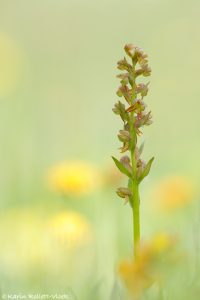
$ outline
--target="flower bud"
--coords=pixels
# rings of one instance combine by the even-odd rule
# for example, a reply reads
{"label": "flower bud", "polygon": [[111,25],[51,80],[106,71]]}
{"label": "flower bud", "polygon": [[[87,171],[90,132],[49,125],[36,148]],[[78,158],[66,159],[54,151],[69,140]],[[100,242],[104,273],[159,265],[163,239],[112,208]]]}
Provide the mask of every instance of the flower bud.
{"label": "flower bud", "polygon": [[127,112],[131,112],[133,111],[137,112],[141,112],[145,110],[146,106],[146,105],[142,100],[138,99],[136,99],[134,103],[127,109],[126,110]]}
{"label": "flower bud", "polygon": [[115,114],[120,115],[123,121],[127,121],[128,119],[128,115],[125,109],[125,105],[123,104],[119,101],[117,102],[119,103],[116,103],[113,109],[112,109]]}
{"label": "flower bud", "polygon": [[118,136],[119,140],[122,142],[128,142],[130,139],[130,133],[128,131],[124,130],[120,130]]}
{"label": "flower bud", "polygon": [[123,147],[121,147],[119,148],[121,153],[123,153],[127,151],[127,149],[128,151],[130,146],[129,142],[125,142],[127,143],[124,143]]}
{"label": "flower bud", "polygon": [[130,81],[129,77],[129,73],[126,73],[122,74],[116,75],[118,76],[116,77],[121,79],[121,81],[120,81],[122,85],[127,85]]}
{"label": "flower bud", "polygon": [[143,66],[148,64],[148,59],[145,57],[140,57],[138,60],[139,65],[142,67],[143,67]]}
{"label": "flower bud", "polygon": [[152,119],[151,111],[149,111],[144,117],[144,125],[151,125],[153,123],[151,119]]}
{"label": "flower bud", "polygon": [[125,51],[129,57],[133,58],[135,54],[136,48],[133,44],[126,44],[124,48]]}
{"label": "flower bud", "polygon": [[118,96],[120,97],[124,96],[124,97],[129,104],[131,103],[131,99],[132,95],[131,89],[129,89],[127,85],[121,85],[118,90],[117,93]]}
{"label": "flower bud", "polygon": [[146,163],[140,159],[139,159],[137,163],[137,178],[141,178],[140,177],[143,173],[144,170],[146,166]]}
{"label": "flower bud", "polygon": [[138,69],[137,69],[135,73],[136,78],[137,77],[143,74],[143,72],[144,72],[142,68]]}
{"label": "flower bud", "polygon": [[119,188],[118,188],[116,192],[119,197],[124,198],[132,196],[132,194],[130,190],[127,188],[121,187]]}
{"label": "flower bud", "polygon": [[143,64],[145,65],[142,65],[140,69],[136,70],[135,74],[136,76],[136,77],[140,75],[143,75],[145,77],[150,76],[151,72],[151,68],[149,67],[147,63]]}
{"label": "flower bud", "polygon": [[129,164],[130,162],[130,158],[126,155],[122,157],[121,156],[120,162],[123,164]]}
{"label": "flower bud", "polygon": [[136,47],[135,48],[135,53],[138,59],[139,61],[139,59],[144,57],[145,59],[145,54],[142,48]]}
{"label": "flower bud", "polygon": [[131,66],[127,61],[125,57],[123,60],[118,61],[117,66],[118,69],[120,70],[124,70],[129,71],[131,68]]}
{"label": "flower bud", "polygon": [[121,86],[117,91],[117,93],[116,91],[117,96],[122,97],[123,95],[122,91],[121,90]]}
{"label": "flower bud", "polygon": [[119,106],[118,108],[118,104],[117,102],[112,110],[116,115],[119,115],[120,113]]}
{"label": "flower bud", "polygon": [[145,65],[144,69],[143,67],[143,76],[146,77],[150,76],[151,75],[151,71],[152,71],[150,67],[148,65]]}
{"label": "flower bud", "polygon": [[141,83],[137,85],[136,89],[136,93],[140,94],[138,93],[140,93],[142,97],[146,96],[148,92],[148,87],[149,83],[145,84],[143,83]]}
{"label": "flower bud", "polygon": [[126,155],[122,157],[121,157],[120,161],[129,172],[132,173],[132,169],[130,163],[130,158]]}
{"label": "flower bud", "polygon": [[138,113],[136,120],[134,125],[135,125],[136,128],[138,128],[145,125],[149,125],[152,124],[152,120],[151,111],[146,114],[144,114]]}

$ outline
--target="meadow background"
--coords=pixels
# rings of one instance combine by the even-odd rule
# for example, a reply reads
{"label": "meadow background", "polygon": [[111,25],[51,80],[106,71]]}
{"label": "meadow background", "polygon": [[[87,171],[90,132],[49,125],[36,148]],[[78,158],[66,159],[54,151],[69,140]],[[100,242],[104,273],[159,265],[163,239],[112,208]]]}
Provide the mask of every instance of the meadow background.
{"label": "meadow background", "polygon": [[[150,175],[143,184],[141,207],[142,236],[147,239],[157,232],[165,230],[179,236],[181,245],[190,253],[190,267],[192,273],[196,263],[199,235],[199,162],[200,144],[199,140],[200,124],[199,119],[200,101],[199,75],[200,63],[199,57],[200,49],[200,2],[196,0],[127,0],[121,1],[115,0],[64,0],[24,1],[0,0],[0,133],[1,137],[0,158],[0,287],[2,292],[47,292],[67,292],[72,299],[110,299],[117,275],[117,265],[120,260],[131,255],[132,239],[131,211],[115,193],[116,187],[123,183],[111,160],[111,155],[119,157],[118,149],[120,145],[116,136],[122,122],[112,113],[112,108],[117,99],[116,92],[118,85],[116,62],[124,56],[123,47],[125,43],[133,43],[143,48],[149,54],[149,64],[152,68],[149,93],[146,101],[153,115],[154,125],[144,129],[145,147],[143,157],[147,159],[155,155],[155,161]],[[65,161],[73,165],[80,162],[90,168],[85,170],[95,179],[85,186],[86,191],[77,194],[72,191],[63,195],[49,184],[48,177],[53,167]],[[71,217],[76,227],[69,234],[59,218],[64,213],[79,214]],[[57,217],[56,233],[52,226]]]}

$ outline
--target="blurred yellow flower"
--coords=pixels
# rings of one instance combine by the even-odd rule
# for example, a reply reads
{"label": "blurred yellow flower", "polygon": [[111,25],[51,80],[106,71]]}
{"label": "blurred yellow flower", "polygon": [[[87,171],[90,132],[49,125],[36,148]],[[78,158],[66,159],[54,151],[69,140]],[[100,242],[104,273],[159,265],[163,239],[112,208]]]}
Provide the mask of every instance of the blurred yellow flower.
{"label": "blurred yellow flower", "polygon": [[94,241],[91,227],[88,221],[82,216],[77,213],[71,212],[65,212],[50,216],[48,212],[41,211],[41,206],[38,207],[31,207],[26,209],[20,208],[4,211],[0,215],[0,266],[1,264],[0,274],[5,274],[14,280],[21,278],[28,280],[37,274],[38,278],[43,274],[47,274],[54,277],[55,273],[59,270],[61,275],[68,279],[68,283],[72,280],[77,283],[77,274],[83,274],[82,279],[87,272],[88,265],[92,265],[93,253],[90,242]]}
{"label": "blurred yellow flower", "polygon": [[[152,240],[145,244],[141,246],[140,251],[136,260],[127,260],[122,262],[119,266],[119,274],[126,286],[128,290],[131,295],[139,296],[146,289],[151,286],[154,282],[158,282],[160,281],[170,262],[174,262],[174,257],[170,254],[173,252],[175,239],[170,236],[166,234],[162,233],[155,236]],[[163,260],[165,262],[163,266],[162,265]]]}
{"label": "blurred yellow flower", "polygon": [[4,96],[8,94],[14,90],[22,74],[22,54],[15,44],[6,34],[1,32],[0,35],[0,96]]}
{"label": "blurred yellow flower", "polygon": [[88,163],[81,161],[70,161],[68,162],[63,162],[53,167],[49,170],[48,177],[48,182],[50,187],[59,192],[65,194],[73,196],[79,196],[87,194],[93,190],[99,183],[99,178],[98,173],[95,167]]}
{"label": "blurred yellow flower", "polygon": [[40,270],[40,267],[47,266],[52,256],[51,249],[48,245],[48,238],[46,234],[43,219],[38,216],[38,212],[36,211],[21,208],[19,209],[13,209],[9,211],[5,212],[0,215],[0,257],[1,271],[5,270],[9,274],[16,276],[16,274],[22,276],[36,269]]}
{"label": "blurred yellow flower", "polygon": [[153,197],[157,208],[167,211],[171,211],[171,210],[179,208],[186,205],[191,202],[194,198],[195,194],[195,188],[193,183],[189,178],[182,176],[172,176],[162,180],[154,189],[153,193]]}
{"label": "blurred yellow flower", "polygon": [[132,260],[128,260],[126,261],[122,261],[119,267],[119,274],[125,285],[128,291],[131,295],[137,296],[141,295],[142,292],[153,284],[154,280],[150,274],[149,275],[148,265],[146,265],[146,262],[141,260],[136,262]]}
{"label": "blurred yellow flower", "polygon": [[161,253],[166,250],[170,248],[172,244],[173,239],[164,233],[159,233],[161,234],[158,234],[153,238],[151,243],[148,247],[150,248],[153,253]]}
{"label": "blurred yellow flower", "polygon": [[88,221],[81,215],[75,212],[71,212],[70,211],[66,212],[62,212],[55,215],[50,221],[50,230],[53,234],[57,241],[61,243],[63,245],[69,247],[67,248],[72,248],[82,246],[88,244],[90,240],[91,242],[92,236],[92,232],[91,227]]}

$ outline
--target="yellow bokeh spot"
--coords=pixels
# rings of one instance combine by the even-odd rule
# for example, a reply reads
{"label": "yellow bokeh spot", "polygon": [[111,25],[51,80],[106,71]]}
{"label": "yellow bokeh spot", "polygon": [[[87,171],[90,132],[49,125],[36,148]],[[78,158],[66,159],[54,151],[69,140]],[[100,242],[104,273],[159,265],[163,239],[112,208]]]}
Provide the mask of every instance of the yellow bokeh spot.
{"label": "yellow bokeh spot", "polygon": [[20,50],[15,44],[6,34],[2,33],[0,33],[0,97],[2,96],[6,96],[13,92],[18,84],[22,74],[22,54]]}
{"label": "yellow bokeh spot", "polygon": [[50,261],[52,256],[51,249],[48,245],[48,239],[44,225],[44,221],[38,215],[37,211],[20,208],[21,209],[13,209],[0,215],[0,262],[1,266],[5,268],[6,272],[9,272],[13,274],[20,274],[22,275],[33,270],[37,267],[39,269],[40,267],[48,265],[49,261]]}
{"label": "yellow bokeh spot", "polygon": [[90,240],[91,242],[92,236],[92,232],[90,224],[83,216],[77,213],[67,211],[69,212],[62,212],[55,215],[50,221],[50,229],[53,235],[59,243],[60,243],[64,246],[71,248],[77,247],[88,244]]}
{"label": "yellow bokeh spot", "polygon": [[167,178],[166,178],[158,183],[156,187],[154,188],[153,195],[155,203],[157,208],[162,210],[169,211],[179,208],[186,205],[192,201],[193,201],[195,194],[195,188],[193,183],[190,179],[183,176],[172,176]]}
{"label": "yellow bokeh spot", "polygon": [[138,259],[137,261],[131,260],[126,260],[121,262],[118,269],[120,277],[125,284],[130,294],[136,295],[138,296],[147,288],[152,285],[153,281],[154,283],[154,279],[149,273],[149,269],[148,262],[144,259]]}
{"label": "yellow bokeh spot", "polygon": [[161,253],[169,249],[169,248],[172,244],[172,238],[171,238],[167,235],[163,233],[161,233],[157,235],[152,239],[152,241],[151,245],[153,252],[157,253]]}
{"label": "yellow bokeh spot", "polygon": [[96,169],[91,165],[87,163],[80,161],[71,161],[69,162],[63,162],[55,166],[49,170],[48,177],[48,182],[51,188],[61,193],[66,194],[73,196],[79,196],[85,194],[87,194],[93,190],[98,185],[99,181],[98,173]]}
{"label": "yellow bokeh spot", "polygon": [[155,281],[159,281],[165,273],[166,265],[164,265],[164,270],[162,264],[163,257],[166,264],[166,260],[168,265],[174,263],[173,255],[172,255],[175,248],[175,238],[164,233],[158,234],[149,241],[145,243],[140,246],[140,250],[136,259],[126,260],[120,263],[118,271],[121,278],[125,284],[128,290],[131,295],[139,295],[144,292],[144,290],[152,285]]}

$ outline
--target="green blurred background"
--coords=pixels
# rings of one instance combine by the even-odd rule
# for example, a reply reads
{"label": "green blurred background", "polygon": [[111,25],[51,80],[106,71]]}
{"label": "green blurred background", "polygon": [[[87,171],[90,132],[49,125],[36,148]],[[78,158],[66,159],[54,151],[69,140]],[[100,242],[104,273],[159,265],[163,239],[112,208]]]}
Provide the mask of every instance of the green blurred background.
{"label": "green blurred background", "polygon": [[[78,299],[89,299],[89,291],[101,289],[92,299],[108,299],[115,276],[114,271],[120,258],[131,253],[131,212],[115,195],[115,184],[98,188],[96,192],[80,200],[64,199],[48,189],[45,180],[47,169],[63,160],[80,160],[92,163],[103,173],[112,166],[111,155],[119,157],[118,150],[119,144],[116,135],[121,126],[121,121],[112,112],[112,108],[117,99],[115,92],[118,86],[116,62],[124,56],[123,47],[125,43],[133,43],[143,48],[149,54],[149,63],[152,68],[150,91],[146,101],[153,115],[154,125],[144,129],[145,145],[144,158],[156,157],[150,176],[143,185],[143,196],[146,201],[152,187],[163,177],[177,175],[186,176],[198,186],[199,176],[199,154],[200,150],[199,133],[200,129],[199,116],[200,105],[199,68],[200,39],[199,35],[200,17],[200,2],[196,0],[159,0],[122,1],[60,0],[33,1],[27,0],[0,0],[0,115],[1,125],[0,186],[1,234],[3,251],[2,262],[9,251],[12,258],[0,269],[1,291],[49,290],[50,286],[58,292],[69,286],[78,294]],[[14,228],[18,220],[12,212],[27,210],[35,216],[31,228],[45,220],[56,211],[69,208],[80,212],[90,220],[96,236],[95,243],[87,249],[86,258],[82,258],[87,266],[72,266],[68,268],[67,262],[56,265],[57,270],[41,265],[21,271],[21,262],[17,266],[12,262],[17,260],[22,247],[18,240],[20,229],[15,233]],[[184,235],[188,222],[193,227],[198,205],[196,204],[184,214],[182,219],[179,215],[167,217],[163,224],[163,228],[180,228],[180,234]],[[143,235],[147,236],[162,225],[158,224],[153,213],[142,205],[143,221]],[[56,256],[55,251],[51,257],[51,262]],[[64,260],[65,254],[59,256]],[[28,231],[25,236],[31,236]],[[25,220],[24,227],[28,226]]]}

